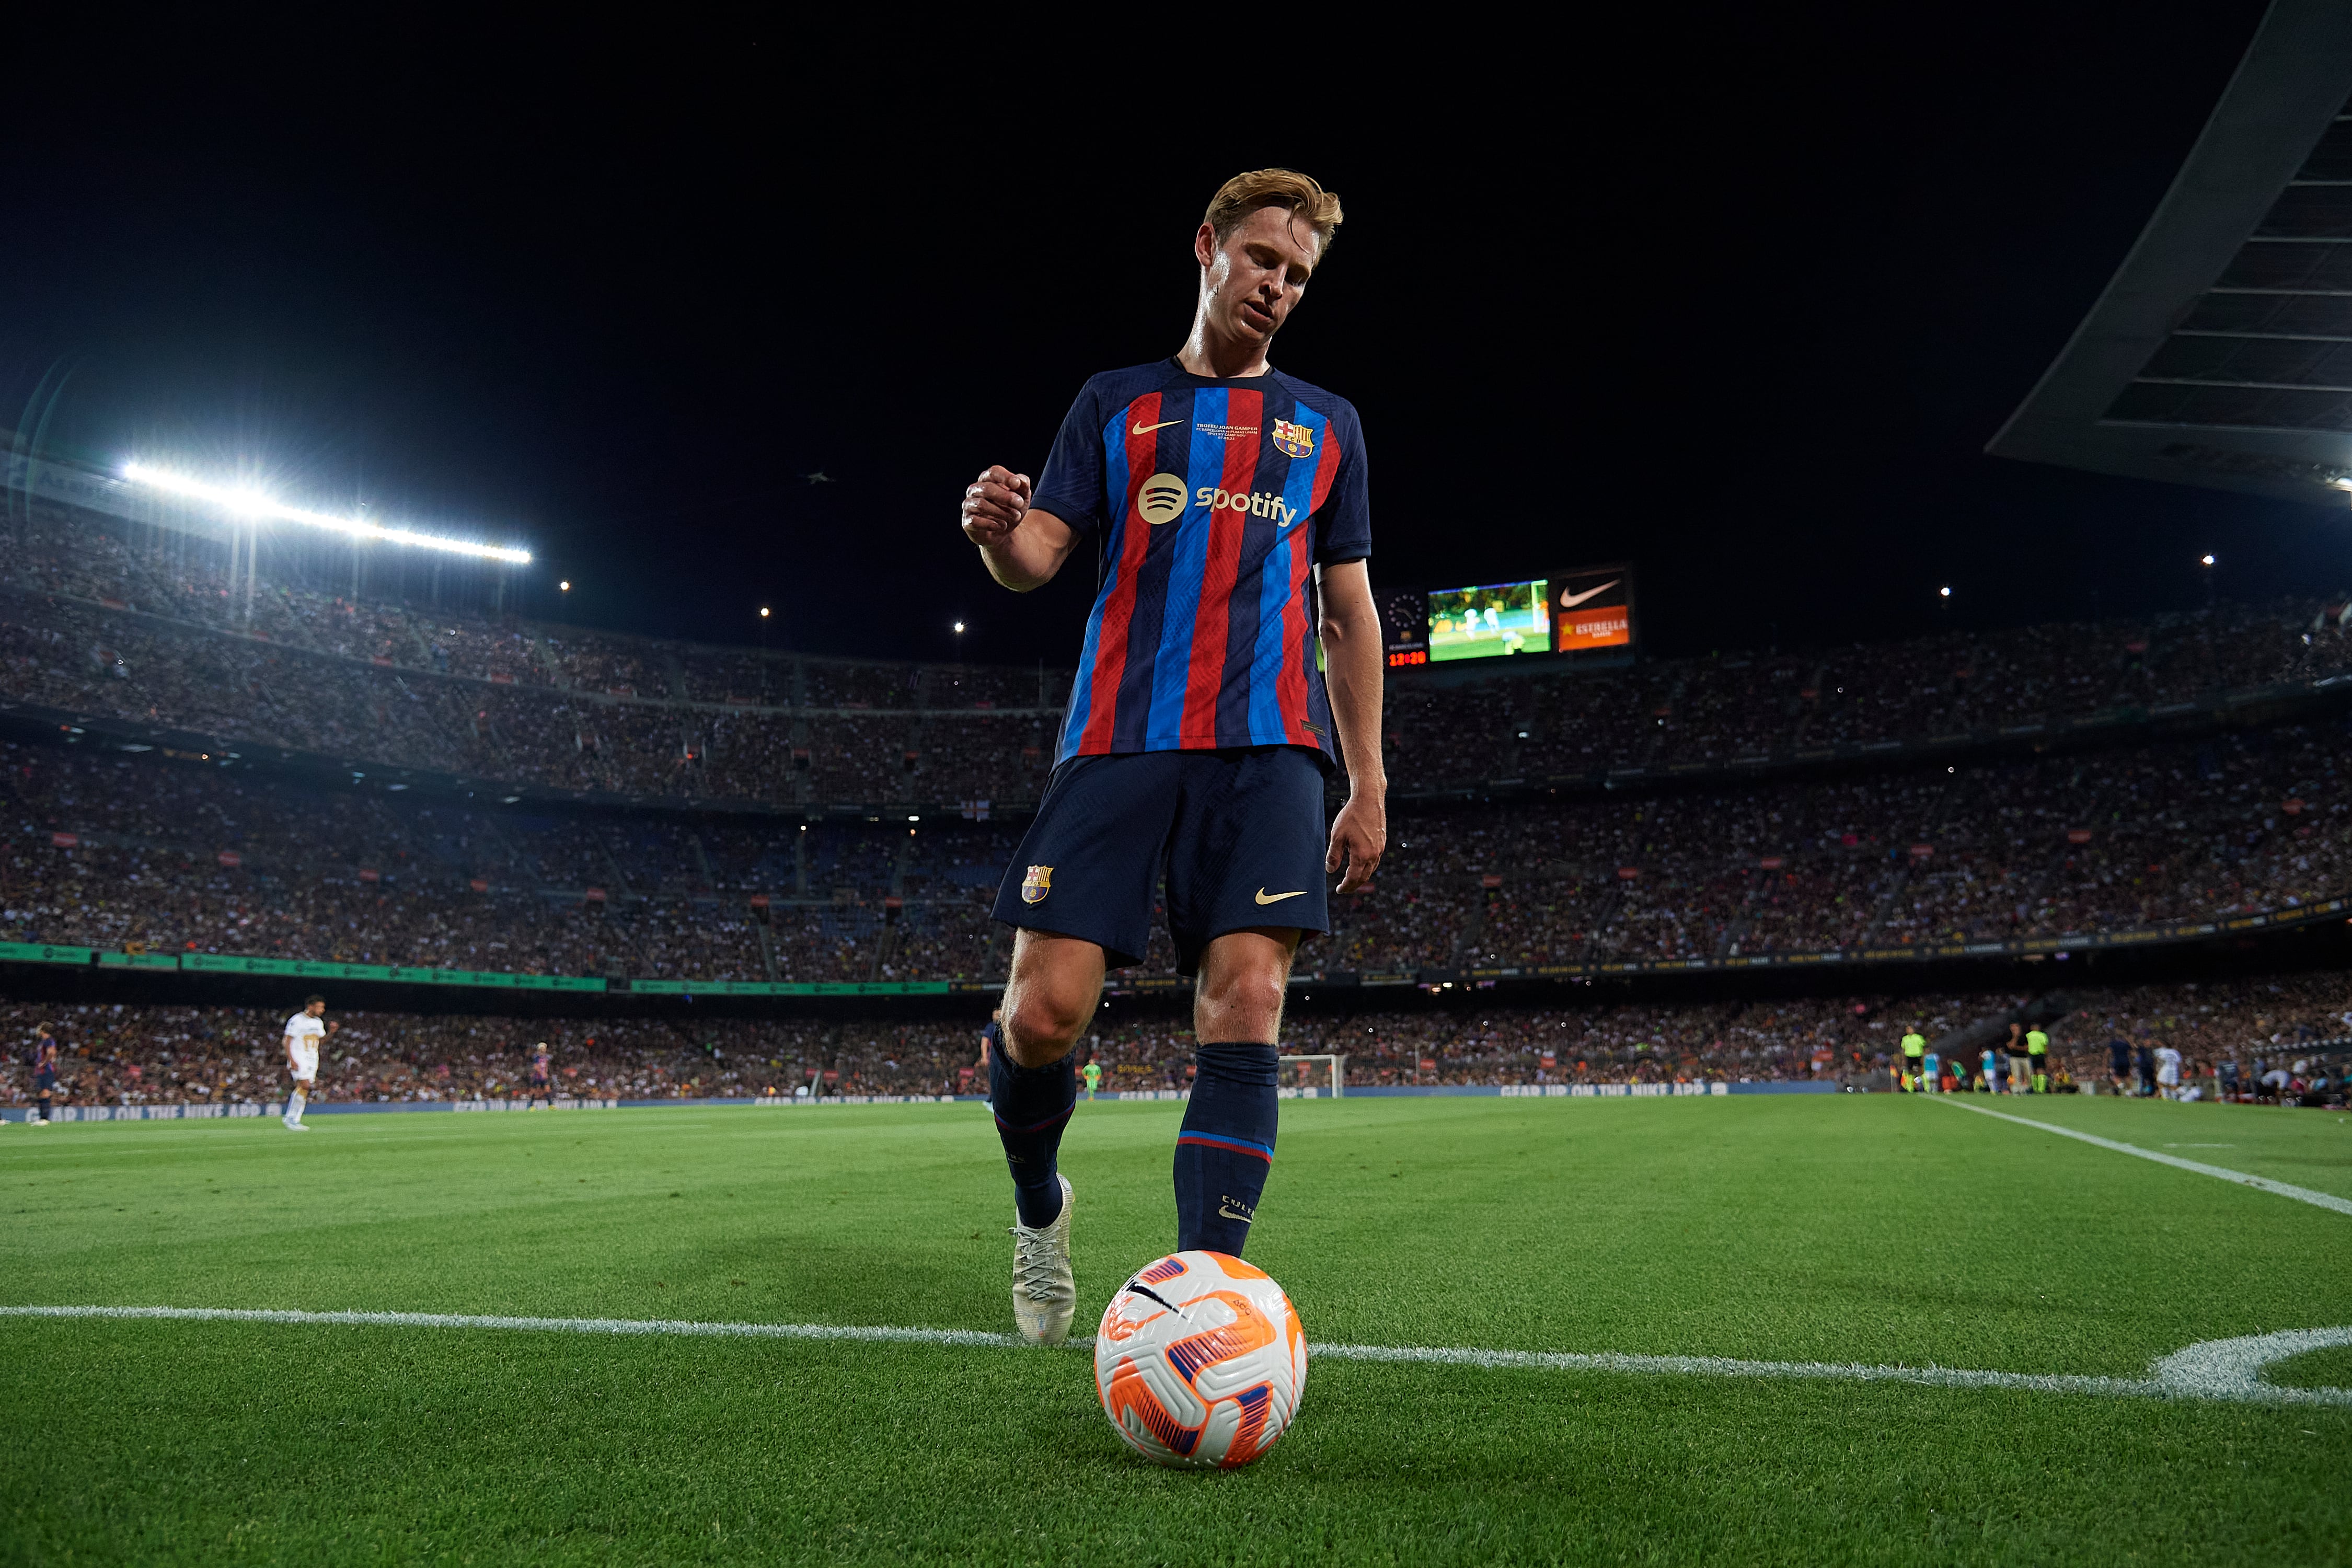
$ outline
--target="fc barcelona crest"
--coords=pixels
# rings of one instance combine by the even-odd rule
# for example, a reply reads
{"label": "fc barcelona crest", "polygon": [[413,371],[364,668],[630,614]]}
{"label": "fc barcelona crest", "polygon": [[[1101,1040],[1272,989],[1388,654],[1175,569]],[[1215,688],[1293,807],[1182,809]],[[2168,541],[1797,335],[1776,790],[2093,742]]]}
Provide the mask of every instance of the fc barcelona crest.
{"label": "fc barcelona crest", "polygon": [[1276,449],[1296,459],[1314,457],[1314,429],[1310,426],[1277,419],[1272,425],[1272,441]]}
{"label": "fc barcelona crest", "polygon": [[1027,868],[1022,889],[1022,896],[1024,902],[1032,904],[1042,902],[1050,892],[1050,878],[1053,868],[1049,866],[1033,865]]}

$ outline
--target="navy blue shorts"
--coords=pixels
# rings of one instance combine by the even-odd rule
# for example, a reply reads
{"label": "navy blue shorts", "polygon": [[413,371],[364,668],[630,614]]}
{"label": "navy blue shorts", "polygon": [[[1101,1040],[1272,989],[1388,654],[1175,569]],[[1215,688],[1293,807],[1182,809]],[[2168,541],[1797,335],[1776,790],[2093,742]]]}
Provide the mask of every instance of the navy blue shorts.
{"label": "navy blue shorts", "polygon": [[1318,753],[1298,746],[1076,756],[1056,767],[1041,806],[1000,887],[992,916],[1012,926],[1091,941],[1104,948],[1112,969],[1142,962],[1162,877],[1179,973],[1192,975],[1210,940],[1237,930],[1274,927],[1328,931],[1324,774]]}

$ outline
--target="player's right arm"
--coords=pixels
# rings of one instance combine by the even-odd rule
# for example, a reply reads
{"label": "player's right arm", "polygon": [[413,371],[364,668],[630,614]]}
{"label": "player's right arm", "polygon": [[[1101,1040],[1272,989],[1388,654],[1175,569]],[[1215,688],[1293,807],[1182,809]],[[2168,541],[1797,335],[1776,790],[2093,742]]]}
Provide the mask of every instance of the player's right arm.
{"label": "player's right arm", "polygon": [[994,464],[968,487],[960,509],[962,531],[978,548],[992,575],[1002,584],[1016,592],[1028,592],[1052,580],[1075,549],[1080,535],[1058,516],[1031,505],[1033,488],[1030,478]]}

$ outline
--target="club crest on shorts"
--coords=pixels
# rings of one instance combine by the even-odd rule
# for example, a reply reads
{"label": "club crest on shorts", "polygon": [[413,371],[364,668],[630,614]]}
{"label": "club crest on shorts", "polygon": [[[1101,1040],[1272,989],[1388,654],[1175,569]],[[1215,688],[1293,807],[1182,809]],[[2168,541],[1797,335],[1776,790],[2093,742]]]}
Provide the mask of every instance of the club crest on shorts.
{"label": "club crest on shorts", "polygon": [[1022,887],[1022,897],[1024,902],[1032,904],[1042,902],[1050,892],[1050,879],[1053,868],[1049,866],[1033,865],[1027,868]]}

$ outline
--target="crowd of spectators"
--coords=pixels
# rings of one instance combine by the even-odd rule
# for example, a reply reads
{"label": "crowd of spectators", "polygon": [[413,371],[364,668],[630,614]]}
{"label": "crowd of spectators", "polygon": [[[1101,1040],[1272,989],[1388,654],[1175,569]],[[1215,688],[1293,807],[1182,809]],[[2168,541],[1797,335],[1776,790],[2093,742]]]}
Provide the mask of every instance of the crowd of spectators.
{"label": "crowd of spectators", "polygon": [[[39,503],[6,524],[0,595],[0,696],[167,725],[209,737],[555,787],[686,799],[769,802],[1034,800],[1042,790],[1068,672],[954,664],[890,663],[675,642],[340,595],[292,576],[235,579],[211,542]],[[1402,789],[1712,765],[1822,747],[2047,726],[2088,714],[2156,711],[2212,693],[2333,673],[2350,665],[2343,603],[2315,598],[2134,619],[1958,633],[1814,653],[1679,659],[1567,675],[1507,667],[1467,685],[1392,682],[1383,725],[1391,772]]]}
{"label": "crowd of spectators", "polygon": [[[317,1100],[380,1101],[463,1100],[524,1096],[536,1046],[550,1046],[557,1093],[583,1099],[732,1098],[813,1088],[820,1093],[952,1094],[976,1053],[962,1030],[937,1026],[889,1026],[792,1021],[697,1020],[690,1024],[622,1018],[545,1019],[331,1010],[336,1027],[321,1046]],[[31,1099],[30,1076],[15,1047],[46,1021],[62,1040],[63,1102],[90,1104],[268,1102],[288,1091],[282,1031],[287,1009],[0,1004],[0,1031],[11,1043],[9,1060],[0,1066],[0,1103],[21,1104]]]}
{"label": "crowd of spectators", "polygon": [[[1333,902],[1331,933],[1302,949],[1303,972],[1531,971],[1595,962],[1889,951],[2186,924],[2260,911],[2287,912],[2352,891],[2352,784],[2340,772],[2341,731],[2289,727],[2143,747],[1628,796],[1536,797],[1395,810],[1386,863],[1370,889]],[[866,819],[556,812],[417,794],[323,788],[193,759],[11,742],[0,754],[0,940],[526,972],[732,980],[999,978],[1007,949],[987,910],[1020,840],[1018,823],[883,815]],[[1174,955],[1157,931],[1140,973],[1171,973]]]}
{"label": "crowd of spectators", "polygon": [[1665,661],[1567,675],[1516,672],[1466,687],[1401,688],[1391,693],[1383,722],[1394,773],[1435,785],[1732,763],[1816,749],[2047,727],[2092,713],[2147,713],[2210,694],[2335,674],[2352,662],[2341,597],[2254,606],[2231,605],[2137,620],[2053,624],[1994,632],[1948,632],[1811,654],[1748,655]]}
{"label": "crowd of spectators", "polygon": [[[2352,1026],[2352,984],[2334,973],[2080,992],[2043,999],[2011,994],[1838,997],[1746,1003],[1614,1005],[1515,1009],[1475,1005],[1292,1015],[1284,1034],[1286,1054],[1344,1054],[1346,1082],[1360,1087],[1812,1082],[1884,1089],[1906,1032],[1938,1039],[1969,1026],[2032,1015],[2052,1038],[2053,1084],[2062,1090],[2110,1086],[2105,1066],[2110,1041],[2176,1049],[2198,1097],[2340,1102]],[[331,1010],[339,1026],[320,1052],[320,1099],[399,1101],[523,1098],[536,1045],[550,1046],[559,1092],[584,1099],[975,1093],[981,1015],[969,1019],[919,1022],[507,1017]],[[23,1050],[46,1021],[61,1038],[65,1103],[264,1103],[285,1093],[282,1025],[287,1009],[0,1004],[0,1037],[11,1043],[0,1073],[0,1103],[25,1104],[32,1094]],[[1116,1018],[1099,1014],[1077,1049],[1112,1091],[1182,1089],[1189,1083],[1193,1037],[1179,1018],[1154,1014]],[[1302,1087],[1328,1084],[1328,1068],[1301,1062],[1286,1077]]]}
{"label": "crowd of spectators", "polygon": [[728,817],[689,820],[626,814],[543,815],[384,793],[326,790],[189,762],[14,744],[0,747],[0,940],[146,952],[203,952],[439,968],[719,980],[838,981],[981,978],[995,935],[984,910],[1015,840],[1012,825],[810,824]]}

